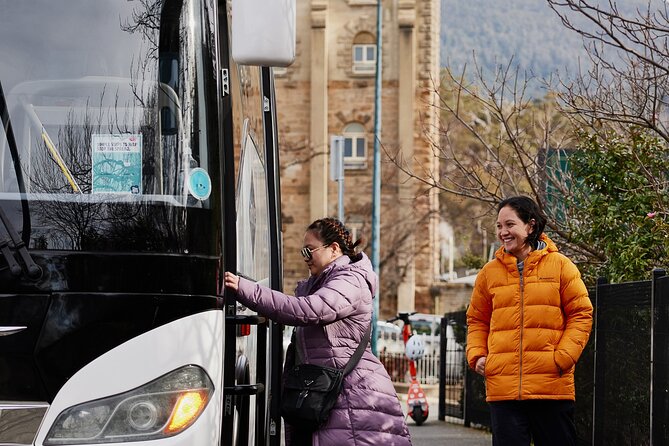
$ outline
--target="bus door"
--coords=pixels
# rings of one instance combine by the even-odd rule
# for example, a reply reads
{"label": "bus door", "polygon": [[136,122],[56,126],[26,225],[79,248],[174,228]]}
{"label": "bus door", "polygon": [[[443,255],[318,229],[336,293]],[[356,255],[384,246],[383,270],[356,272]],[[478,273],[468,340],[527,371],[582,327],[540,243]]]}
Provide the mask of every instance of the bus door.
{"label": "bus door", "polygon": [[[244,277],[273,288],[280,288],[281,274],[280,264],[278,183],[274,120],[268,103],[273,100],[272,90],[263,84],[263,77],[272,74],[267,68],[232,64],[230,71],[230,89],[232,104],[232,131],[234,136],[235,186],[235,249],[233,253],[237,272]],[[228,330],[228,337],[234,331],[236,343],[226,345],[225,369],[236,371],[226,376],[225,388],[230,390],[226,397],[226,408],[234,407],[234,411],[226,410],[224,424],[231,428],[233,445],[251,445],[280,444],[280,422],[276,414],[268,410],[280,372],[282,356],[280,341],[280,327],[230,299],[226,302],[229,322],[234,322]]]}

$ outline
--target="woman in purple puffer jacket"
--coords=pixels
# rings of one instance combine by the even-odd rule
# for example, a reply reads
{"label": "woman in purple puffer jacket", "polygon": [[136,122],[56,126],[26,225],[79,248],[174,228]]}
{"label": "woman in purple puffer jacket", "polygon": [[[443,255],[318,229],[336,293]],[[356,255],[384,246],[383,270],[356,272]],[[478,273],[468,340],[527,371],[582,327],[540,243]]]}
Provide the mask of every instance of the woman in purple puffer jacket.
{"label": "woman in purple puffer jacket", "polygon": [[[306,363],[343,369],[362,339],[371,322],[372,303],[378,284],[378,279],[367,256],[363,253],[355,254],[354,250],[359,242],[352,243],[350,232],[336,219],[326,218],[315,221],[306,230],[302,254],[311,274],[309,278],[298,283],[294,297],[267,288],[228,272],[225,273],[225,285],[237,292],[238,300],[247,307],[280,323],[297,327],[296,336]],[[406,446],[412,444],[396,392],[384,367],[372,353],[368,345],[355,369],[345,376],[342,390],[326,424],[314,432],[305,432],[298,426],[286,426],[286,443],[290,446],[393,446]],[[291,365],[294,359],[290,348],[285,362]]]}

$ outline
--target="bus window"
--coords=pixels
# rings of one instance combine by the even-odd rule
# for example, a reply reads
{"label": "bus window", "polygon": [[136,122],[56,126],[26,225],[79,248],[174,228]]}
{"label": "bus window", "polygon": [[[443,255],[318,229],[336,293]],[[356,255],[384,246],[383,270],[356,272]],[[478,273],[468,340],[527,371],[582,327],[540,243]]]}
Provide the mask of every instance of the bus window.
{"label": "bus window", "polygon": [[237,268],[240,273],[257,281],[266,281],[269,276],[269,231],[266,178],[263,157],[259,151],[253,133],[249,127],[248,120],[244,125],[244,135],[239,174],[237,205]]}

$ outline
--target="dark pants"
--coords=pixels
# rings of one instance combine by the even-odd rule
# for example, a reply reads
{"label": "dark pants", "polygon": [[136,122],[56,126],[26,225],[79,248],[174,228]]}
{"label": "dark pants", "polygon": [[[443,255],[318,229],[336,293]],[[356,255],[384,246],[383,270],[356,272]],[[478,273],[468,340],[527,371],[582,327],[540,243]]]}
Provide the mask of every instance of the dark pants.
{"label": "dark pants", "polygon": [[536,446],[575,446],[577,438],[574,422],[574,402],[567,400],[524,400],[522,401],[502,401],[490,403],[493,438],[493,446],[529,446],[531,438]]}

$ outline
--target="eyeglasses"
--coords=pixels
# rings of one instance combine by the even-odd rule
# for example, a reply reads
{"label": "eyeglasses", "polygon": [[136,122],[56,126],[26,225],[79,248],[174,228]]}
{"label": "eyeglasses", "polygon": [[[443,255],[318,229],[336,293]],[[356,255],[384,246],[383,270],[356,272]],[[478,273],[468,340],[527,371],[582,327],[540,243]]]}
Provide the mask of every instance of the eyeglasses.
{"label": "eyeglasses", "polygon": [[313,254],[312,253],[322,248],[329,246],[329,244],[328,244],[312,249],[311,249],[307,247],[302,248],[300,252],[303,257],[307,260],[311,260],[313,258]]}

